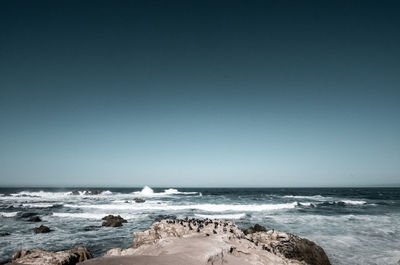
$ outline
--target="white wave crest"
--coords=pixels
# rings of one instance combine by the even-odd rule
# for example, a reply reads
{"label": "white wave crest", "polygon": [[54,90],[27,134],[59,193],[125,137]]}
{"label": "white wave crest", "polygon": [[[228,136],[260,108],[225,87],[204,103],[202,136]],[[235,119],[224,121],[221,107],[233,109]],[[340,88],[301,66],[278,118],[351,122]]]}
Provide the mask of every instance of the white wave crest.
{"label": "white wave crest", "polygon": [[367,203],[366,201],[350,200],[342,200],[340,201],[346,204],[353,205],[362,205]]}
{"label": "white wave crest", "polygon": [[309,202],[299,202],[298,204],[302,206],[315,206],[313,203]]}
{"label": "white wave crest", "polygon": [[17,212],[0,212],[0,216],[3,217],[14,217],[19,213]]}
{"label": "white wave crest", "polygon": [[194,215],[201,218],[218,219],[223,219],[227,220],[232,219],[238,219],[243,218],[247,215],[244,213],[241,213],[237,214],[228,214],[214,215],[196,214]]}
{"label": "white wave crest", "polygon": [[182,192],[172,188],[167,189],[162,192],[157,192],[159,193],[154,192],[154,190],[148,186],[146,186],[140,191],[133,192],[134,195],[145,197],[158,197],[174,195],[180,195],[178,194],[185,195],[195,195],[200,193],[198,192]]}
{"label": "white wave crest", "polygon": [[110,215],[108,214],[117,215],[122,215],[120,216],[126,219],[132,219],[136,217],[135,215],[129,214],[124,214],[126,215],[119,213],[112,212],[114,213],[55,213],[51,214],[55,217],[64,218],[72,218],[89,219],[93,219],[100,220],[105,216]]}
{"label": "white wave crest", "polygon": [[284,195],[286,196],[282,196],[286,198],[303,199],[318,200],[325,200],[330,199],[330,197],[326,197],[319,195],[308,196],[292,195]]}
{"label": "white wave crest", "polygon": [[22,204],[22,207],[29,208],[47,208],[58,207],[64,205],[61,203],[54,204],[48,203],[26,203]]}
{"label": "white wave crest", "polygon": [[68,192],[49,192],[41,191],[35,192],[25,191],[21,191],[21,192],[10,194],[11,197],[37,198],[52,199],[57,199],[62,198],[68,195],[70,193]]}
{"label": "white wave crest", "polygon": [[180,205],[156,204],[131,204],[127,203],[121,204],[99,204],[85,205],[65,204],[64,207],[75,208],[99,209],[108,210],[130,210],[128,211],[137,210],[169,210],[173,211],[180,210],[199,210],[207,212],[222,212],[227,211],[248,212],[269,211],[295,208],[297,205],[297,201],[292,203],[274,204],[207,204],[202,204]]}

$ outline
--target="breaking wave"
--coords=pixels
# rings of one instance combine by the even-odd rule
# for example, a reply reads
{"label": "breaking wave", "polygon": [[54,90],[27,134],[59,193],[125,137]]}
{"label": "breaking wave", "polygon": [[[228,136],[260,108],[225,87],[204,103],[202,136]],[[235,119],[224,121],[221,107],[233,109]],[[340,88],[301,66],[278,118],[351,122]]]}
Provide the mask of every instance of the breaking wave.
{"label": "breaking wave", "polygon": [[330,197],[326,197],[319,195],[308,196],[292,195],[286,195],[282,197],[287,198],[302,199],[319,200],[323,200],[330,199]]}
{"label": "breaking wave", "polygon": [[68,204],[64,205],[65,207],[74,208],[102,209],[107,210],[199,210],[207,212],[213,212],[236,211],[243,211],[250,212],[279,210],[284,209],[291,209],[297,207],[297,201],[292,203],[274,204],[203,204],[181,205],[155,204],[100,204],[82,205]]}
{"label": "breaking wave", "polygon": [[146,197],[158,197],[174,195],[200,195],[201,197],[201,193],[197,192],[182,192],[172,188],[166,189],[162,192],[154,192],[154,190],[148,186],[146,186],[140,191],[133,192],[134,195]]}
{"label": "breaking wave", "polygon": [[14,217],[19,213],[17,212],[0,212],[0,216],[3,217]]}
{"label": "breaking wave", "polygon": [[61,207],[64,205],[61,203],[54,204],[48,203],[26,203],[22,204],[22,207],[27,208],[48,208]]}
{"label": "breaking wave", "polygon": [[223,219],[227,220],[232,219],[240,219],[246,217],[246,214],[244,213],[240,213],[238,214],[229,214],[211,215],[199,214],[195,214],[196,217],[204,218],[215,219]]}

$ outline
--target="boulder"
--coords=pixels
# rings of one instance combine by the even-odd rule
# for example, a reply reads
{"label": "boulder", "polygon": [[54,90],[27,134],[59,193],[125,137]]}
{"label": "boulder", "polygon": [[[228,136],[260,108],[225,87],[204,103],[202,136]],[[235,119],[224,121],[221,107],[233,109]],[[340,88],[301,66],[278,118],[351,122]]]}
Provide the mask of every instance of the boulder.
{"label": "boulder", "polygon": [[12,263],[31,265],[74,265],[80,262],[93,258],[90,252],[86,248],[82,247],[78,247],[70,250],[56,252],[54,253],[36,249],[32,250],[22,250],[15,252],[12,258]]}
{"label": "boulder", "polygon": [[75,190],[70,194],[75,195],[97,195],[101,194],[102,191],[98,190],[85,190],[83,191]]}
{"label": "boulder", "polygon": [[256,224],[252,227],[250,227],[244,230],[243,231],[245,235],[250,234],[258,232],[265,232],[267,231],[265,227],[258,224]]}
{"label": "boulder", "polygon": [[262,245],[264,249],[275,254],[285,258],[293,260],[297,260],[305,263],[309,265],[330,265],[330,262],[324,250],[319,246],[313,242],[307,239],[299,237],[289,233],[271,230],[266,232],[257,232],[247,235],[247,238],[258,245]]}
{"label": "boulder", "polygon": [[41,222],[42,221],[40,217],[38,216],[33,216],[29,218],[28,221],[31,222]]}
{"label": "boulder", "polygon": [[137,203],[143,203],[146,201],[144,199],[138,198],[134,198],[134,201]]}
{"label": "boulder", "polygon": [[92,195],[97,195],[101,194],[101,191],[99,190],[92,190],[87,192],[89,193],[87,194]]}
{"label": "boulder", "polygon": [[34,228],[34,231],[36,234],[41,233],[48,233],[52,231],[49,227],[43,225],[39,225],[41,226],[39,227]]}
{"label": "boulder", "polygon": [[117,216],[109,215],[104,217],[103,216],[102,220],[106,220],[102,223],[102,226],[113,227],[117,227],[122,226],[123,223],[127,223],[127,220],[123,219],[120,215]]}

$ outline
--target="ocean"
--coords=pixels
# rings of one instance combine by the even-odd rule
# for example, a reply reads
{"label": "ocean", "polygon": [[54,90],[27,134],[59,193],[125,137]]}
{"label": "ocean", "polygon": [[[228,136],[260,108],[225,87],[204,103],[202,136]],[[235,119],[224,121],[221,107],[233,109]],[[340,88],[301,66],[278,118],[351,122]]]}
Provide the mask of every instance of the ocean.
{"label": "ocean", "polygon": [[[151,188],[147,186],[135,188],[0,188],[0,233],[10,233],[9,236],[0,237],[0,264],[10,260],[12,254],[15,250],[38,248],[51,251],[64,250],[83,245],[96,257],[102,256],[109,249],[118,247],[126,248],[132,245],[134,231],[145,231],[153,222],[166,218],[180,218],[189,217],[234,220],[239,227],[244,228],[257,223],[267,228],[289,232],[312,240],[324,248],[333,265],[377,264],[400,264],[400,188],[177,188]],[[120,215],[129,221],[119,228],[101,227],[101,218],[109,214]],[[34,234],[33,229],[41,224],[48,226],[54,231],[47,234]],[[40,215],[42,223],[31,223],[26,220],[32,215]],[[99,195],[88,195],[86,191],[99,190]],[[145,203],[137,203],[133,200],[137,197],[144,199]]]}

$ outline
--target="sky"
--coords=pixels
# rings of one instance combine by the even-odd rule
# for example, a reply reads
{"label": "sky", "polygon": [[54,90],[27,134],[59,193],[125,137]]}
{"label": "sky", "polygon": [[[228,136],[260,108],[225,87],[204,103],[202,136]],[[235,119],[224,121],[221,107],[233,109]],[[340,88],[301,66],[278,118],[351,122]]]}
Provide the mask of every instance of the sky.
{"label": "sky", "polygon": [[399,185],[400,181],[400,1],[208,1],[38,1],[0,0],[0,186],[111,186],[124,187],[149,185],[155,187],[305,187]]}

